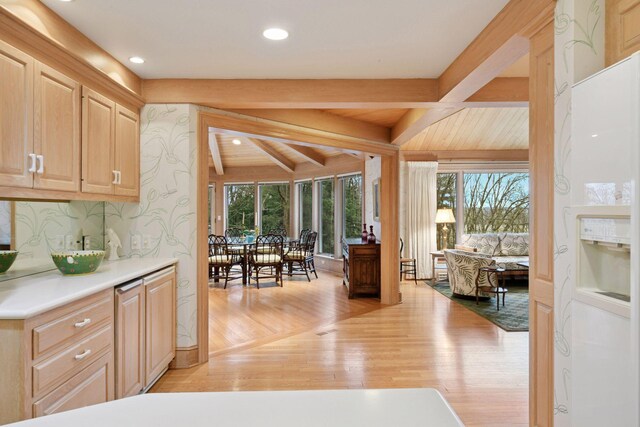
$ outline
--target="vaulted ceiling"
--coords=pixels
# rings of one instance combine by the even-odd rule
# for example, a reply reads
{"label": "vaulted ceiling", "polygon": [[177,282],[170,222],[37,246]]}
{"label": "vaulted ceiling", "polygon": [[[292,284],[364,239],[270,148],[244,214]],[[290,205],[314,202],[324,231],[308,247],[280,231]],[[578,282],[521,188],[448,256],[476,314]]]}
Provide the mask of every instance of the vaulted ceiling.
{"label": "vaulted ceiling", "polygon": [[[210,152],[209,157],[209,165],[219,175],[224,174],[225,168],[250,168],[266,166],[277,166],[286,172],[291,173],[301,166],[304,167],[308,164],[323,166],[328,158],[344,155],[354,157],[337,149],[325,148],[314,148],[261,139],[238,136],[230,134],[210,132],[209,137]],[[238,140],[241,144],[233,144],[234,140]]]}

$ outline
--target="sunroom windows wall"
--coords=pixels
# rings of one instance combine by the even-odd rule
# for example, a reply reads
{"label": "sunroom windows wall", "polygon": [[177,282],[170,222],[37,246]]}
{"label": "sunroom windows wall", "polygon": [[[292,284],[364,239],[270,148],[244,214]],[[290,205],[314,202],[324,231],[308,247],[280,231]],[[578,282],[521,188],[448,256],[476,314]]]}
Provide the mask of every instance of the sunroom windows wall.
{"label": "sunroom windows wall", "polygon": [[[448,247],[453,247],[456,241],[461,241],[463,234],[491,232],[528,232],[529,203],[528,163],[518,163],[474,164],[470,163],[464,164],[445,163],[438,166],[438,208],[450,208],[454,210],[456,224],[448,224],[449,230]],[[442,247],[442,225],[438,225],[438,248]]]}

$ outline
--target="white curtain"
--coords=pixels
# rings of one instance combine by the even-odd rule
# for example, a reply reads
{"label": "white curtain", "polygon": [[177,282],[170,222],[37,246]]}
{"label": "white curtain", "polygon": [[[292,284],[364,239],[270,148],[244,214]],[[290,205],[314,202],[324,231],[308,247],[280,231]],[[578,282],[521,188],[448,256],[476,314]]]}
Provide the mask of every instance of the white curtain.
{"label": "white curtain", "polygon": [[403,175],[403,191],[404,223],[401,228],[404,239],[404,249],[402,255],[407,258],[415,258],[417,263],[417,274],[419,279],[427,279],[432,277],[432,258],[430,253],[436,250],[436,228],[435,219],[437,208],[437,162],[406,162]]}

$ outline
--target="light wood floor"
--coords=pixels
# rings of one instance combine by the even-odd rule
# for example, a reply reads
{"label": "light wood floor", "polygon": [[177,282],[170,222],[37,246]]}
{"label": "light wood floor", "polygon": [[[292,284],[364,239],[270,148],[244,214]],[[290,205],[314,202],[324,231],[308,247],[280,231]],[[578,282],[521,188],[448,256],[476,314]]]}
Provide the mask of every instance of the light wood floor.
{"label": "light wood floor", "polygon": [[416,286],[411,282],[402,284],[403,304],[386,307],[367,299],[348,301],[340,292],[340,279],[323,274],[311,283],[285,281],[284,288],[244,289],[236,284],[224,291],[215,289],[210,292],[211,310],[215,323],[214,350],[223,345],[237,346],[234,350],[217,353],[207,364],[189,369],[170,371],[153,387],[153,392],[310,389],[431,387],[439,389],[467,426],[524,426],[528,424],[528,332],[506,332],[461,306],[452,302],[424,284]]}
{"label": "light wood floor", "polygon": [[242,286],[240,281],[229,282],[227,289],[223,289],[223,282],[210,284],[209,299],[209,350],[211,356],[272,341],[305,331],[315,326],[325,325],[378,309],[382,306],[378,300],[369,298],[348,300],[347,291],[340,279],[332,276],[328,273],[320,273],[318,278],[309,283],[305,277],[296,276],[285,278],[283,287],[276,286],[274,282],[264,282],[259,290],[253,285],[246,287]]}

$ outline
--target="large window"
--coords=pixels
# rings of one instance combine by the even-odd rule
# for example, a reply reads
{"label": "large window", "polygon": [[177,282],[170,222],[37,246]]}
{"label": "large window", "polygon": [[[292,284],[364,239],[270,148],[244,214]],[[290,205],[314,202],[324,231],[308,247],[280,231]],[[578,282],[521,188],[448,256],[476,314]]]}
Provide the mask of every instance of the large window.
{"label": "large window", "polygon": [[[451,208],[456,216],[456,224],[449,224],[448,247],[454,247],[456,236],[456,229],[460,228],[462,233],[529,232],[529,174],[525,172],[507,172],[503,171],[489,172],[458,172],[438,173],[437,182],[437,208]],[[438,225],[438,248],[442,247],[442,225]],[[461,213],[457,203],[463,203]]]}
{"label": "large window", "polygon": [[342,190],[342,235],[346,238],[353,238],[360,237],[362,232],[362,177],[359,173],[358,175],[352,175],[340,178]]}
{"label": "large window", "polygon": [[260,216],[261,220],[260,233],[266,234],[272,231],[283,229],[289,234],[290,214],[290,189],[288,183],[276,183],[272,184],[259,184],[260,204]]}
{"label": "large window", "polygon": [[500,232],[527,232],[529,228],[529,180],[528,173],[464,173],[464,230],[466,234],[477,233]]}
{"label": "large window", "polygon": [[250,229],[254,229],[255,225],[255,188],[253,184],[231,184],[225,186],[225,202],[226,210],[225,214],[226,222],[226,228],[240,228],[244,230]]}
{"label": "large window", "polygon": [[304,182],[297,183],[298,205],[298,218],[299,230],[307,229],[309,230],[313,229],[312,221],[313,221],[312,213],[313,205],[313,200],[312,181],[306,181]]}
{"label": "large window", "polygon": [[321,254],[334,255],[334,208],[335,204],[334,199],[334,182],[333,178],[317,181],[318,195],[319,229],[319,238],[318,247]]}
{"label": "large window", "polygon": [[[452,209],[453,213],[456,214],[457,202],[457,173],[437,173],[437,209]],[[456,224],[447,224],[448,229],[447,238],[447,248],[453,248],[456,240]],[[443,232],[444,224],[437,224],[437,244],[439,250],[443,247],[444,232]]]}

